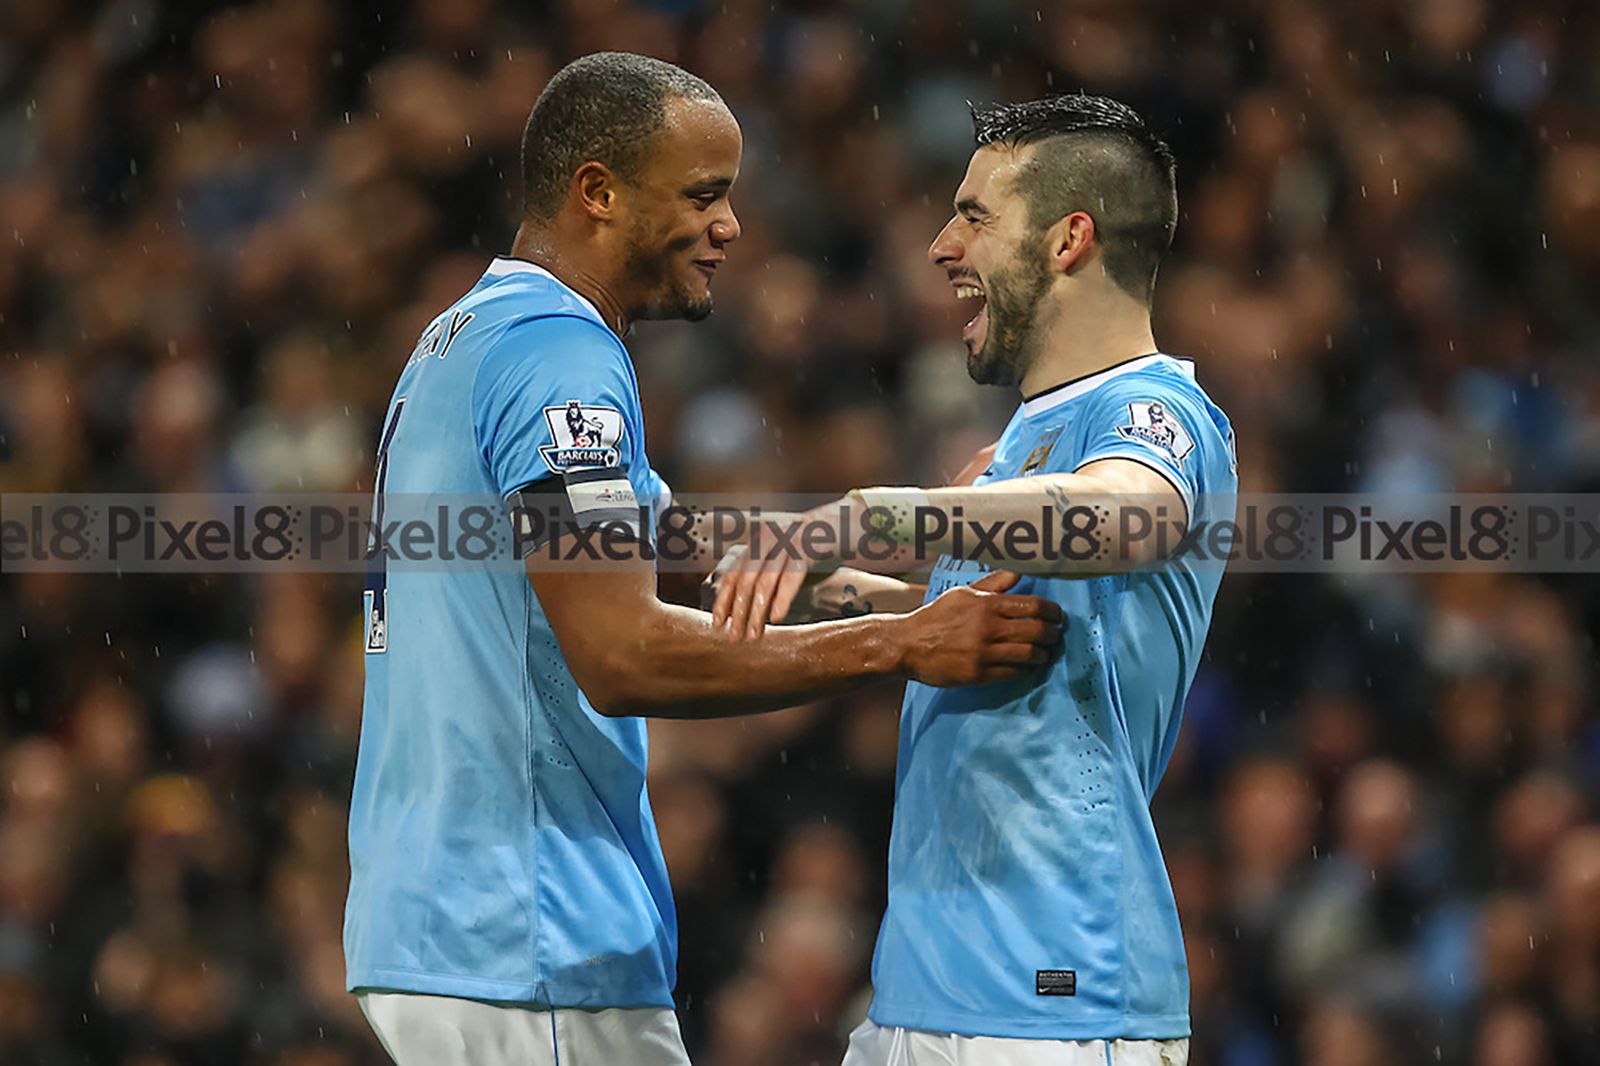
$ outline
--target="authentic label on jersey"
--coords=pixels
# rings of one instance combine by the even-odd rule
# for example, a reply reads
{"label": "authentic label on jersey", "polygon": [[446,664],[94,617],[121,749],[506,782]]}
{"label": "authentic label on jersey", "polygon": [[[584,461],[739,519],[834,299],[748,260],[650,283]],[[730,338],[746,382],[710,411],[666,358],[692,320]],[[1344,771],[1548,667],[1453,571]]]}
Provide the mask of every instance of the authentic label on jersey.
{"label": "authentic label on jersey", "polygon": [[1076,996],[1076,970],[1037,970],[1036,975],[1036,994],[1042,996]]}
{"label": "authentic label on jersey", "polygon": [[573,398],[563,406],[545,406],[544,411],[554,445],[541,446],[540,452],[553,473],[562,473],[576,469],[617,467],[620,459],[617,446],[624,432],[623,416],[615,407],[586,405]]}
{"label": "authentic label on jersey", "polygon": [[1117,432],[1126,439],[1143,444],[1164,453],[1181,466],[1185,458],[1195,447],[1192,437],[1160,401],[1140,401],[1129,404],[1129,422],[1117,428]]}

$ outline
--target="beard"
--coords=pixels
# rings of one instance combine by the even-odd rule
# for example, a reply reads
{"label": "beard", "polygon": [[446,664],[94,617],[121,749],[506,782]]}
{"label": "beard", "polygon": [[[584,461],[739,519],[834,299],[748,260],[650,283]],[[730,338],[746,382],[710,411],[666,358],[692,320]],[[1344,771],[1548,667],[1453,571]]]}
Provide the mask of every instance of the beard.
{"label": "beard", "polygon": [[640,306],[630,310],[630,318],[642,320],[684,319],[695,322],[705,319],[712,312],[713,302],[710,290],[697,294],[691,290],[690,283],[683,278],[684,255],[696,242],[697,238],[682,238],[664,243],[639,225],[629,234],[628,244],[631,249],[623,270],[633,291],[645,294]]}
{"label": "beard", "polygon": [[979,384],[1011,386],[1020,383],[1037,350],[1036,329],[1039,305],[1049,287],[1051,278],[1044,262],[1019,256],[1018,261],[1007,268],[997,269],[985,283],[985,311],[988,321],[982,346],[968,353],[967,366],[970,377]]}

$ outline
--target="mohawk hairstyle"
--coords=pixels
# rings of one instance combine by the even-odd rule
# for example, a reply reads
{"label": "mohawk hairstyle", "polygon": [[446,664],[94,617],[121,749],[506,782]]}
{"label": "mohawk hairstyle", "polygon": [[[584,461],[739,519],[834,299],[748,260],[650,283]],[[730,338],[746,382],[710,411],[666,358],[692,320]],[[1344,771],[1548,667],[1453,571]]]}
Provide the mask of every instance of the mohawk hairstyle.
{"label": "mohawk hairstyle", "polygon": [[1111,98],[1073,93],[1013,104],[976,105],[969,102],[977,146],[1038,147],[1015,183],[1029,204],[1029,222],[1035,229],[1044,229],[1077,210],[1088,213],[1096,223],[1096,238],[1104,248],[1106,271],[1116,285],[1138,298],[1150,300],[1159,263],[1170,248],[1177,223],[1175,160],[1170,149],[1132,108]]}
{"label": "mohawk hairstyle", "polygon": [[605,164],[626,182],[637,178],[655,136],[665,124],[667,101],[680,98],[721,101],[721,97],[707,82],[671,63],[633,53],[603,52],[583,56],[567,64],[550,79],[531,111],[524,132],[521,161],[524,189],[524,214],[547,221],[558,211],[573,173],[588,160]]}

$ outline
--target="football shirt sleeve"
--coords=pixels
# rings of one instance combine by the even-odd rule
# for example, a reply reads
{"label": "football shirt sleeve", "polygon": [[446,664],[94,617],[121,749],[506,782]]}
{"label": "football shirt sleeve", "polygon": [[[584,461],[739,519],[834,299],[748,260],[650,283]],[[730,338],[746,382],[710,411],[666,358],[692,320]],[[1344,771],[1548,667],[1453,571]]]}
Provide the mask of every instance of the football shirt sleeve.
{"label": "football shirt sleeve", "polygon": [[650,468],[645,479],[645,490],[640,498],[640,503],[648,508],[650,519],[650,526],[653,531],[659,529],[663,515],[673,504],[673,492],[670,486],[654,468]]}
{"label": "football shirt sleeve", "polygon": [[628,474],[638,428],[632,381],[620,343],[605,327],[584,317],[551,315],[512,325],[485,356],[473,387],[473,410],[476,438],[483,459],[500,494],[516,507],[557,508],[561,519],[581,525],[621,524],[637,539],[641,534],[639,504]]}
{"label": "football shirt sleeve", "polygon": [[1206,490],[1204,472],[1214,450],[1221,445],[1217,431],[1203,405],[1175,383],[1145,375],[1133,375],[1100,388],[1089,403],[1082,423],[1086,438],[1078,468],[1099,460],[1118,458],[1138,462],[1156,471],[1174,486],[1192,516],[1197,495]]}

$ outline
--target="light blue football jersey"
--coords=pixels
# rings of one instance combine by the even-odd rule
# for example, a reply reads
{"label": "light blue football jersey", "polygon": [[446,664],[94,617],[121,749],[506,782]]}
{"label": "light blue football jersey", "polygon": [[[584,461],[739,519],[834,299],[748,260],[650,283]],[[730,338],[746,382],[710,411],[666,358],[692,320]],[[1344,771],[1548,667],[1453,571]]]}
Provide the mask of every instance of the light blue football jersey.
{"label": "light blue football jersey", "polygon": [[[1057,1039],[1168,1039],[1189,1035],[1188,982],[1179,918],[1148,807],[1177,738],[1183,702],[1199,661],[1221,569],[1178,562],[1156,571],[1088,579],[1024,577],[1012,591],[1052,598],[1066,613],[1062,652],[1044,671],[1016,681],[969,688],[938,688],[908,683],[902,713],[887,906],[873,962],[874,997],[869,1016],[880,1025],[978,1035]],[[1174,483],[1202,521],[1232,519],[1236,484],[1229,422],[1194,381],[1191,363],[1158,354],[1135,359],[1029,399],[1019,408],[998,442],[991,468],[979,482],[1072,471],[1094,460],[1117,457],[1148,464]],[[988,569],[944,557],[935,567],[927,597],[981,577]]]}
{"label": "light blue football jersey", "polygon": [[[344,928],[348,986],[568,1007],[671,1006],[676,954],[675,907],[646,791],[647,740],[644,720],[600,716],[574,681],[527,576],[519,568],[457,561],[449,570],[391,566],[374,571],[365,599],[366,688],[349,832],[352,875]],[[666,490],[647,462],[636,379],[625,349],[588,301],[530,262],[500,258],[470,291],[429,326],[400,376],[379,443],[379,494],[473,494],[503,498],[541,480],[604,467],[621,471],[639,501],[658,501]]]}

